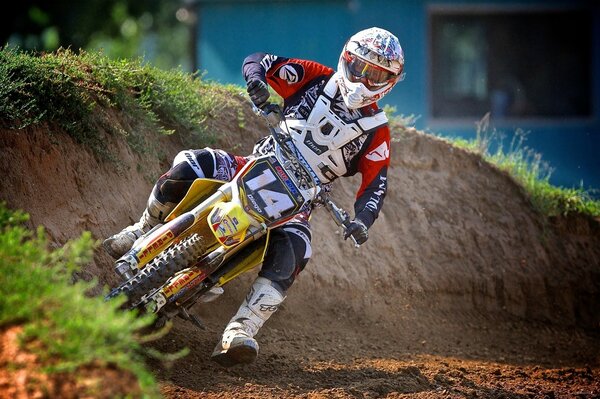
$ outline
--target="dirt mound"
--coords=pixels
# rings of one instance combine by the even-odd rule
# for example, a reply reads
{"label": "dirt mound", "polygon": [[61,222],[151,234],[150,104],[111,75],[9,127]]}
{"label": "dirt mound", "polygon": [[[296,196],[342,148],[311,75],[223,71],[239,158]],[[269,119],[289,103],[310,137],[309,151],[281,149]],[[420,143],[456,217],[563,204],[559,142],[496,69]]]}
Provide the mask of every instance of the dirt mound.
{"label": "dirt mound", "polygon": [[[174,397],[398,397],[403,394],[428,395],[525,396],[547,392],[569,395],[579,391],[600,394],[598,382],[600,307],[600,228],[598,222],[583,217],[548,220],[533,211],[523,191],[508,177],[476,155],[454,148],[440,139],[409,129],[400,133],[392,148],[393,163],[389,175],[390,188],[382,214],[370,233],[370,240],[358,250],[342,240],[324,210],[318,210],[314,219],[313,259],[294,285],[283,307],[259,336],[262,352],[258,363],[235,371],[218,370],[206,360],[219,333],[245,293],[251,274],[238,280],[216,304],[195,310],[207,321],[208,332],[200,332],[184,323],[176,323],[173,332],[155,345],[166,351],[186,345],[194,348],[191,355],[174,365],[155,364],[160,377],[173,383],[164,385],[164,394]],[[44,225],[56,246],[88,229],[99,240],[138,219],[155,179],[166,170],[177,152],[184,149],[177,135],[160,138],[161,158],[149,158],[131,151],[122,138],[101,131],[117,162],[102,160],[50,125],[15,131],[0,131],[0,168],[3,178],[0,199],[31,214],[31,226]],[[223,115],[209,122],[220,135],[215,145],[244,155],[264,132],[259,122],[247,113],[244,128],[239,126],[238,115]],[[92,264],[81,273],[82,279],[97,275],[104,284],[115,285],[110,258],[99,249]],[[350,210],[359,178],[335,182],[334,197]]]}

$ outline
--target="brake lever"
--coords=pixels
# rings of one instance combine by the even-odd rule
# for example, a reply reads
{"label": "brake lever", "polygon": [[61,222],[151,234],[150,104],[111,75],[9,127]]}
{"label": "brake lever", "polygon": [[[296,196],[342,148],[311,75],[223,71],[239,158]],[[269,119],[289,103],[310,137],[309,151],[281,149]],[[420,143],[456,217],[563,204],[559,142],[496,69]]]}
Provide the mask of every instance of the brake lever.
{"label": "brake lever", "polygon": [[[342,208],[338,206],[329,198],[324,198],[323,202],[327,210],[332,214],[333,218],[337,225],[343,228],[345,233],[351,222],[349,214]],[[354,236],[351,235],[352,240],[355,248],[359,248],[360,246],[356,240]]]}
{"label": "brake lever", "polygon": [[283,119],[283,113],[280,107],[276,104],[272,103],[268,103],[261,108],[257,107],[254,103],[251,103],[253,111],[256,115],[261,117],[266,120],[267,124],[270,128],[276,128]]}

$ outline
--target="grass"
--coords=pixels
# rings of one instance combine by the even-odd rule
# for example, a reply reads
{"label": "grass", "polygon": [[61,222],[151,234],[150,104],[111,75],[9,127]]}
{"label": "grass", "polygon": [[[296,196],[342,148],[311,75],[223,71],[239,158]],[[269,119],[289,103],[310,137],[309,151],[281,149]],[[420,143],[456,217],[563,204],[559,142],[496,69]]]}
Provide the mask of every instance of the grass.
{"label": "grass", "polygon": [[[571,213],[578,213],[594,217],[600,217],[600,201],[593,199],[590,192],[581,187],[577,188],[567,188],[554,186],[549,181],[553,170],[548,163],[544,162],[540,154],[524,145],[526,135],[524,131],[518,129],[513,136],[508,148],[504,147],[502,138],[498,134],[496,130],[489,127],[489,115],[487,115],[477,124],[476,137],[472,140],[468,140],[457,138],[450,139],[451,144],[479,154],[486,160],[509,174],[520,184],[524,187],[529,196],[533,206],[541,213],[550,216],[567,215]],[[491,151],[492,144],[496,146],[495,150]]]}
{"label": "grass", "polygon": [[[204,81],[198,76],[177,69],[165,71],[143,63],[141,59],[127,60],[112,60],[100,53],[74,52],[68,49],[40,55],[23,52],[15,48],[3,47],[0,52],[0,127],[20,129],[41,123],[58,125],[79,142],[89,146],[97,153],[111,158],[98,130],[103,129],[111,133],[125,136],[130,146],[139,152],[147,151],[151,141],[145,139],[147,133],[170,134],[176,129],[185,135],[183,139],[189,142],[211,142],[211,136],[206,130],[206,119],[218,117],[219,110],[225,106],[236,106],[230,99],[232,94],[240,92],[240,88],[233,85],[226,86]],[[116,123],[109,110],[114,110],[123,119]]]}
{"label": "grass", "polygon": [[148,326],[152,321],[150,317],[137,317],[133,313],[120,311],[121,300],[106,302],[100,297],[90,297],[85,294],[95,283],[82,281],[72,284],[72,273],[91,260],[94,243],[89,233],[85,233],[79,238],[71,241],[61,248],[52,251],[48,249],[48,244],[43,228],[39,228],[35,234],[21,225],[29,217],[21,212],[8,210],[4,203],[0,203],[0,260],[2,258],[0,280],[0,329],[13,325],[23,325],[23,342],[36,342],[27,348],[37,354],[48,372],[73,372],[80,366],[92,364],[114,364],[123,369],[132,371],[138,378],[143,392],[149,397],[159,397],[153,375],[143,366],[142,347],[138,335],[141,328]]}
{"label": "grass", "polygon": [[[452,145],[478,154],[487,161],[508,174],[527,192],[534,208],[541,213],[551,217],[561,215],[565,216],[572,213],[577,213],[593,217],[600,217],[600,201],[593,198],[590,192],[582,187],[576,188],[567,188],[555,186],[549,182],[553,170],[547,162],[543,161],[541,155],[523,144],[527,135],[521,129],[515,132],[508,148],[504,147],[502,138],[495,129],[489,127],[489,113],[477,123],[476,136],[473,140],[456,137],[444,139]],[[408,126],[412,126],[418,118],[413,115],[396,115],[396,107],[385,107],[384,110],[388,116],[390,128],[393,135]]]}

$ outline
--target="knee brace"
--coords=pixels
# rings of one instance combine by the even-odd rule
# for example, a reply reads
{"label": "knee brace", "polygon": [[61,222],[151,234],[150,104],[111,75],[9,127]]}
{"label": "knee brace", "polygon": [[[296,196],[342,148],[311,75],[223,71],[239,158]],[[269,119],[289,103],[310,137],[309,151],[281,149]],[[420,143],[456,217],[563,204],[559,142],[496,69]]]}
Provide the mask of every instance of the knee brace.
{"label": "knee brace", "polygon": [[295,255],[291,240],[288,235],[282,229],[276,229],[271,232],[270,243],[259,275],[268,279],[274,282],[285,280],[293,274],[295,267]]}
{"label": "knee brace", "polygon": [[239,157],[219,149],[214,149],[207,147],[199,150],[189,150],[180,152],[174,159],[173,168],[180,164],[186,165],[188,169],[194,172],[196,177],[204,177],[224,181],[230,181],[238,170],[239,162],[244,157]]}
{"label": "knee brace", "polygon": [[181,201],[194,181],[194,179],[188,180],[177,180],[169,179],[166,174],[159,179],[153,189],[152,194],[159,202],[164,204],[171,203],[177,204]]}

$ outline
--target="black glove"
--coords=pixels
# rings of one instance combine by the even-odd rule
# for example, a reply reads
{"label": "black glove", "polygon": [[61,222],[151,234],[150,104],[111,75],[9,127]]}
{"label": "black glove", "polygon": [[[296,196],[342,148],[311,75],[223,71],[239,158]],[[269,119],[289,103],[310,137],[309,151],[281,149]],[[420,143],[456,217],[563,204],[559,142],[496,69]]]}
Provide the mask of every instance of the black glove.
{"label": "black glove", "polygon": [[350,222],[347,226],[345,230],[344,237],[345,240],[352,236],[353,236],[356,241],[356,243],[360,245],[367,241],[368,237],[368,229],[366,225],[359,219],[355,219]]}
{"label": "black glove", "polygon": [[254,78],[247,82],[247,91],[249,95],[251,100],[257,108],[262,108],[267,102],[270,96],[267,84],[261,80],[256,78]]}

